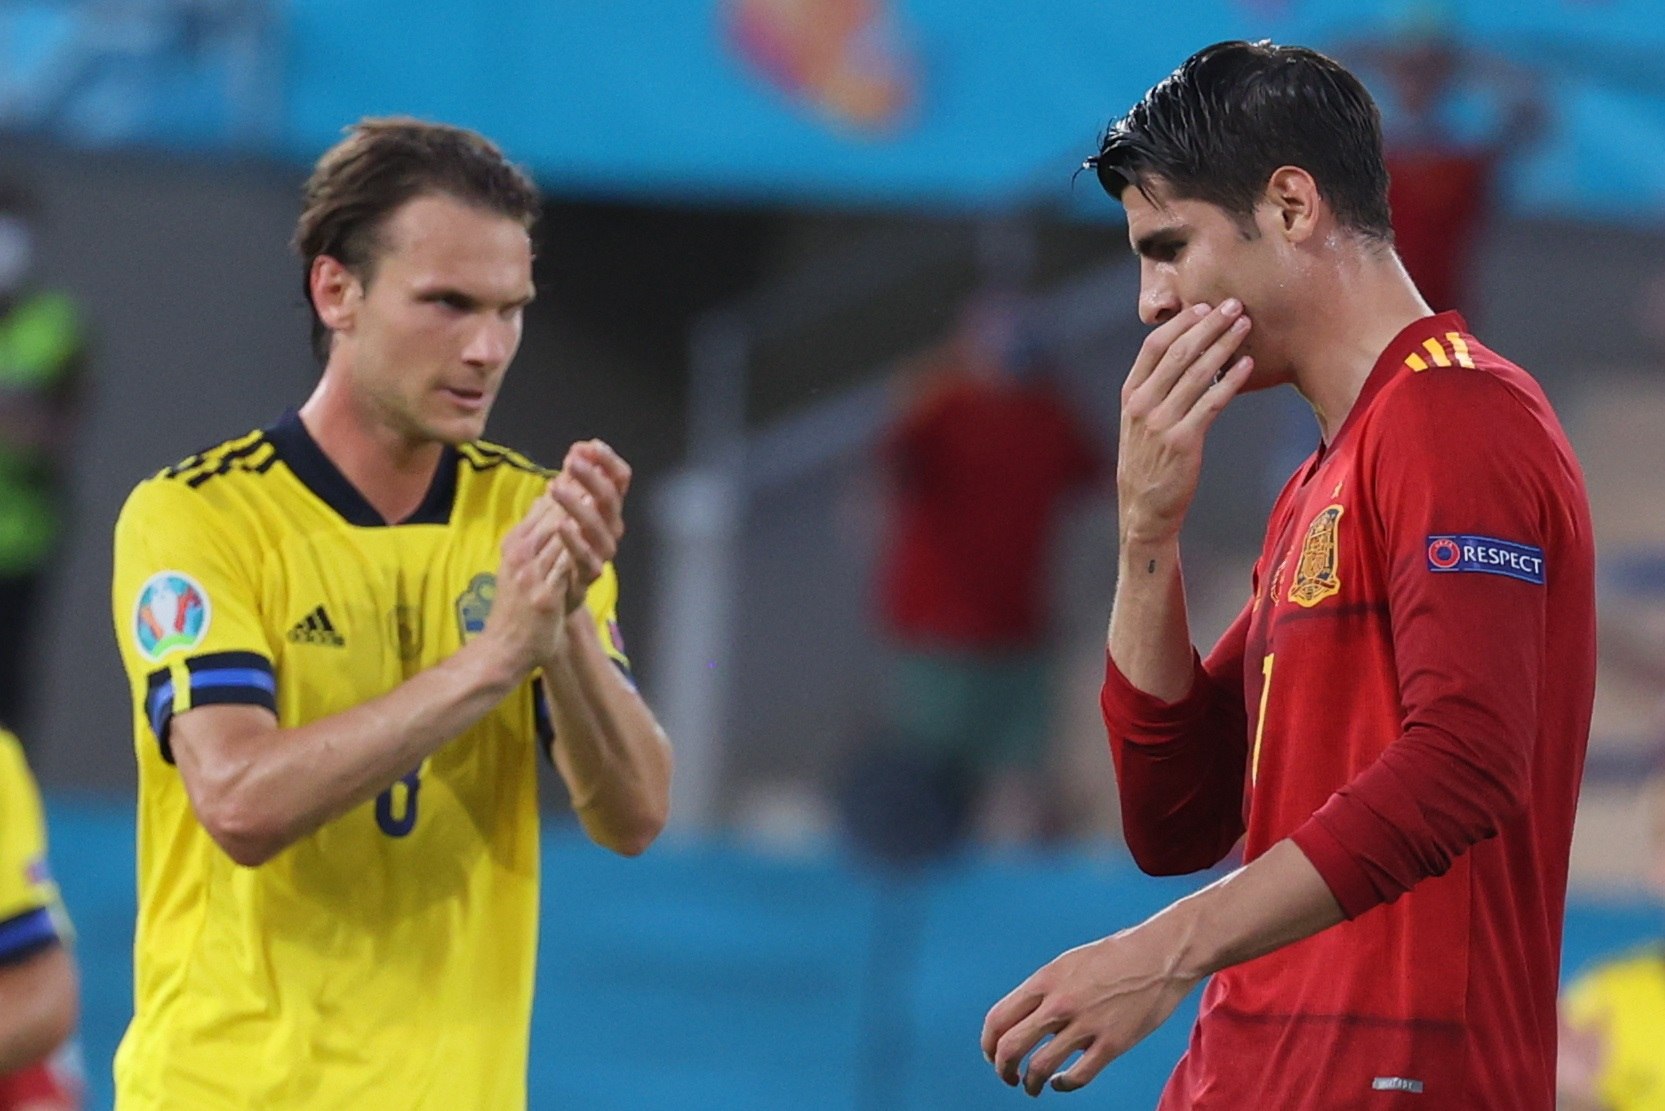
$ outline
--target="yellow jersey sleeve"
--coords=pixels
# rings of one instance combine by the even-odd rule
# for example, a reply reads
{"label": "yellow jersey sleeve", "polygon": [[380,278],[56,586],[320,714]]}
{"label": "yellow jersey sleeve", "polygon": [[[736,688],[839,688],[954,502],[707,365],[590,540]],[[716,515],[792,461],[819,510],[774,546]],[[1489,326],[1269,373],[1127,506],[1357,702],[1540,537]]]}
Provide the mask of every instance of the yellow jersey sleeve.
{"label": "yellow jersey sleeve", "polygon": [[169,762],[168,727],[174,716],[196,706],[219,703],[254,704],[277,712],[273,654],[261,619],[257,578],[260,557],[250,528],[242,525],[228,509],[166,472],[136,487],[116,523],[112,601],[118,644],[135,698]]}
{"label": "yellow jersey sleeve", "polygon": [[[613,563],[604,564],[600,577],[587,589],[585,604],[594,622],[602,644],[608,655],[631,681],[630,665],[618,623],[616,610],[619,593],[618,579]],[[544,494],[548,480],[558,473],[542,466],[514,451],[495,445],[468,444],[470,451],[477,452],[486,447],[513,460],[522,477],[518,486],[513,519],[503,522],[506,528],[513,526],[530,510],[536,499]]]}
{"label": "yellow jersey sleeve", "polygon": [[1604,986],[1601,975],[1604,969],[1598,968],[1581,976],[1563,991],[1560,1004],[1563,1019],[1569,1026],[1584,1029],[1605,1025],[1608,1007]]}
{"label": "yellow jersey sleeve", "polygon": [[0,966],[20,960],[67,937],[67,922],[63,919],[58,891],[47,864],[44,818],[38,792],[16,737],[0,729]]}
{"label": "yellow jersey sleeve", "polygon": [[[618,595],[618,581],[613,565],[609,563],[604,565],[601,576],[588,589],[585,599],[585,609],[596,628],[601,645],[629,683],[635,685],[616,615],[616,603]],[[532,685],[535,729],[540,743],[546,750],[554,738],[552,719],[545,699],[544,684],[535,681]]]}
{"label": "yellow jersey sleeve", "polygon": [[1665,1031],[1665,948],[1655,948],[1603,964],[1579,978],[1564,991],[1561,1006],[1564,1023],[1572,1029],[1599,1032],[1603,1049],[1597,1088],[1603,1104],[1615,1111],[1648,1111],[1665,1105]]}
{"label": "yellow jersey sleeve", "polygon": [[628,676],[630,672],[630,664],[619,628],[616,610],[619,590],[617,577],[613,564],[604,565],[601,576],[591,586],[586,595],[586,607],[595,623],[601,643],[608,654]]}

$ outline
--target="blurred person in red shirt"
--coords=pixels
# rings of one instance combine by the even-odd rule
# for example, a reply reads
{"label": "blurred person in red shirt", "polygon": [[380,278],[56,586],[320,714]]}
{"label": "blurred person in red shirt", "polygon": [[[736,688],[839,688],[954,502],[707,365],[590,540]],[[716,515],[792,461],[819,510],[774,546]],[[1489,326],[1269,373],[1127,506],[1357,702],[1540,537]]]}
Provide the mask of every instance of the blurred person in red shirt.
{"label": "blurred person in red shirt", "polygon": [[1049,562],[1067,501],[1093,484],[1103,471],[1099,451],[1059,387],[1049,356],[1022,333],[1011,304],[994,295],[973,300],[953,336],[905,374],[907,396],[882,448],[882,466],[889,481],[891,532],[879,569],[883,625],[895,651],[890,673],[892,738],[908,752],[958,776],[974,797],[973,819],[991,841],[1022,841],[1056,831],[1041,779],[1050,715]]}
{"label": "blurred person in red shirt", "polygon": [[1382,97],[1386,162],[1390,177],[1389,198],[1396,248],[1413,281],[1434,310],[1474,313],[1472,278],[1477,242],[1495,208],[1503,166],[1540,132],[1546,116],[1536,75],[1529,69],[1464,43],[1435,9],[1421,9],[1401,32],[1374,42],[1349,45],[1337,51]]}

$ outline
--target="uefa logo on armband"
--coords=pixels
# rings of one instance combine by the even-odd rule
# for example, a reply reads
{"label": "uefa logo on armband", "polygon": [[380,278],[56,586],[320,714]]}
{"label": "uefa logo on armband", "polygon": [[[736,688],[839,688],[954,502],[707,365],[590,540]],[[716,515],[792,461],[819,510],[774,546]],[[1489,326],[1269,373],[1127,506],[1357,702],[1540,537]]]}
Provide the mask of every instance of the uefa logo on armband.
{"label": "uefa logo on armband", "polygon": [[1542,547],[1521,542],[1474,534],[1441,534],[1427,537],[1427,569],[1432,572],[1468,572],[1502,576],[1537,585],[1545,585],[1545,556]]}
{"label": "uefa logo on armband", "polygon": [[1456,567],[1461,558],[1461,549],[1453,538],[1444,536],[1430,538],[1428,553],[1430,569],[1442,571]]}
{"label": "uefa logo on armband", "polygon": [[152,576],[140,590],[135,609],[133,630],[137,646],[147,660],[154,662],[172,650],[196,648],[206,636],[211,616],[211,607],[207,593],[195,580],[182,572],[164,571]]}

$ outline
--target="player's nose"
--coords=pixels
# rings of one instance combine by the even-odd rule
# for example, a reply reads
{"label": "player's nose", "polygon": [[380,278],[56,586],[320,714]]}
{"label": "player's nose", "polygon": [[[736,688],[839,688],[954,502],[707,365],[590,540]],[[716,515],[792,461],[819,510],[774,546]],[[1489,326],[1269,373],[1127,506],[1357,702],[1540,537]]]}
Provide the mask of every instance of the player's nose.
{"label": "player's nose", "polygon": [[473,366],[488,367],[500,366],[508,360],[514,348],[513,329],[500,322],[494,321],[481,324],[461,353],[464,361]]}
{"label": "player's nose", "polygon": [[1158,325],[1174,317],[1184,307],[1171,283],[1147,269],[1142,274],[1138,305],[1140,320],[1148,326]]}

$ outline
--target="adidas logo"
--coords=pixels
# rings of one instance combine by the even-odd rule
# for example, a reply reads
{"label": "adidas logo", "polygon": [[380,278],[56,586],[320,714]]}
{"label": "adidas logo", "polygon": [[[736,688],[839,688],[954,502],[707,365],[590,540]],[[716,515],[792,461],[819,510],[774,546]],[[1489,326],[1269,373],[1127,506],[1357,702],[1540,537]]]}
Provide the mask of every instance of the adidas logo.
{"label": "adidas logo", "polygon": [[328,617],[324,605],[320,605],[289,630],[286,638],[293,643],[340,647],[345,647],[345,640]]}

